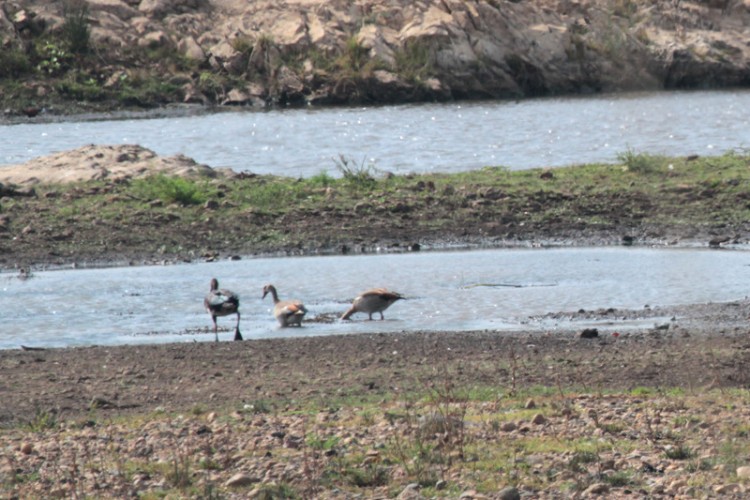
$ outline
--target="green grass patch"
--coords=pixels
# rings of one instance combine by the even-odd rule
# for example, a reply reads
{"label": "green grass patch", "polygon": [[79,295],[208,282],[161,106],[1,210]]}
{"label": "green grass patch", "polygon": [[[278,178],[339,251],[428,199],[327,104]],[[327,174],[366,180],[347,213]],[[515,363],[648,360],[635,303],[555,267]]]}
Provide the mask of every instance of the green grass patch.
{"label": "green grass patch", "polygon": [[174,203],[185,206],[200,204],[205,202],[213,192],[208,183],[204,181],[200,181],[179,177],[173,177],[162,174],[158,174],[144,179],[139,179],[133,182],[133,189],[140,196],[148,200],[160,200],[168,204]]}

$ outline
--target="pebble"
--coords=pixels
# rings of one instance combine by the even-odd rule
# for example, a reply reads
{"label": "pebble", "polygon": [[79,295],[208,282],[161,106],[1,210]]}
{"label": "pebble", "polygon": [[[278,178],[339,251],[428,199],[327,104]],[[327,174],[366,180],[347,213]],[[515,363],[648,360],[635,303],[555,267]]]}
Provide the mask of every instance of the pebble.
{"label": "pebble", "polygon": [[739,493],[743,490],[740,485],[735,483],[730,483],[732,484],[719,485],[714,488],[714,492],[719,495],[726,495]]}
{"label": "pebble", "polygon": [[737,477],[741,479],[745,479],[750,478],[750,466],[741,466],[736,469],[736,473]]}
{"label": "pebble", "polygon": [[538,425],[542,425],[546,423],[547,419],[541,414],[536,414],[531,421],[533,424]]}
{"label": "pebble", "polygon": [[242,487],[250,485],[259,482],[259,479],[250,476],[243,473],[237,473],[227,480],[225,484],[226,487]]}
{"label": "pebble", "polygon": [[584,496],[597,495],[601,495],[605,494],[609,492],[609,486],[605,483],[595,483],[590,486],[584,491]]}
{"label": "pebble", "polygon": [[508,421],[510,422],[505,422],[500,426],[500,430],[504,432],[511,432],[517,429],[517,425],[513,422]]}
{"label": "pebble", "polygon": [[399,500],[420,500],[424,498],[419,492],[420,485],[416,483],[411,483],[406,486],[396,498]]}
{"label": "pebble", "polygon": [[520,500],[521,497],[519,491],[514,487],[506,487],[498,492],[498,500]]}

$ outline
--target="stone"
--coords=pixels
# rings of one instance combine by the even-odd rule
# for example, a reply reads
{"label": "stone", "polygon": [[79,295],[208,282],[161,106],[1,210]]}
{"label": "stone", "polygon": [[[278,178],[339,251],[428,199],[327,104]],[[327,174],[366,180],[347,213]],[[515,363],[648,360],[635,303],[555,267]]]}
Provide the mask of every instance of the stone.
{"label": "stone", "polygon": [[741,493],[742,489],[740,485],[735,483],[728,484],[720,485],[714,487],[714,492],[718,495],[731,495]]}
{"label": "stone", "polygon": [[596,338],[599,336],[598,329],[594,328],[586,328],[579,334],[580,338],[585,339],[589,339]]}
{"label": "stone", "polygon": [[131,7],[121,0],[86,0],[90,13],[97,11],[106,12],[113,15],[122,20],[128,20],[138,15],[139,14],[137,10]]}
{"label": "stone", "polygon": [[583,492],[584,496],[601,495],[607,494],[610,489],[608,484],[604,483],[595,483],[590,486]]}
{"label": "stone", "polygon": [[243,487],[256,483],[260,481],[258,478],[247,475],[243,473],[237,473],[230,478],[226,481],[225,486],[230,488]]}
{"label": "stone", "polygon": [[497,496],[498,500],[520,500],[521,498],[519,491],[514,487],[505,487],[499,491]]}
{"label": "stone", "polygon": [[425,498],[419,492],[420,486],[416,483],[411,483],[406,486],[396,498],[396,500],[421,500]]}
{"label": "stone", "polygon": [[164,46],[169,43],[169,38],[164,32],[160,31],[154,31],[147,34],[143,36],[138,38],[137,45],[143,48],[156,48]]}
{"label": "stone", "polygon": [[251,97],[246,93],[242,90],[234,88],[229,91],[226,98],[222,101],[222,105],[243,105],[247,104],[251,101]]}
{"label": "stone", "polygon": [[537,414],[532,418],[531,422],[536,425],[542,425],[546,423],[547,423],[547,419],[541,414]]}
{"label": "stone", "polygon": [[182,38],[178,43],[177,46],[178,51],[186,57],[187,59],[195,61],[202,62],[206,60],[206,53],[192,36]]}
{"label": "stone", "polygon": [[511,432],[517,429],[517,425],[513,422],[509,421],[505,422],[500,425],[500,430],[504,432]]}

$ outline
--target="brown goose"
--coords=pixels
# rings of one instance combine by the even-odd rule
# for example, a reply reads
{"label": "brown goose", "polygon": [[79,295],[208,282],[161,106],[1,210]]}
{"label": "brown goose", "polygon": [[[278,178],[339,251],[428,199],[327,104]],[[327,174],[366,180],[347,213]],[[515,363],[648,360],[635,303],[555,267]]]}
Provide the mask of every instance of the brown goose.
{"label": "brown goose", "polygon": [[364,292],[354,299],[353,304],[342,316],[341,320],[348,320],[354,313],[359,312],[367,313],[371,321],[373,313],[380,313],[381,320],[385,319],[382,313],[396,301],[404,298],[398,293],[390,291],[384,288],[376,288]]}
{"label": "brown goose", "polygon": [[204,300],[204,305],[207,311],[211,316],[214,327],[215,339],[218,343],[217,323],[216,318],[220,316],[237,315],[237,320],[234,340],[237,341],[243,340],[239,328],[240,319],[239,304],[239,296],[230,290],[220,289],[217,279],[213,278],[210,283],[210,291],[206,296]]}
{"label": "brown goose", "polygon": [[279,300],[276,288],[272,284],[264,285],[262,298],[265,298],[268,293],[272,295],[274,306],[273,313],[282,327],[295,325],[301,327],[302,320],[307,311],[302,302],[297,300],[287,300],[283,301]]}

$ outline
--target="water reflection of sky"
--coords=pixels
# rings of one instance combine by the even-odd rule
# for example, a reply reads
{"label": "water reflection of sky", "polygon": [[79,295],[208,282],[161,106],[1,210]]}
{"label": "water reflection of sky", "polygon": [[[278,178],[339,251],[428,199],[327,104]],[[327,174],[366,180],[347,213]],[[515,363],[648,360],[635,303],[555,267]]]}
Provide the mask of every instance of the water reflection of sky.
{"label": "water reflection of sky", "polygon": [[[270,258],[168,266],[64,270],[39,272],[24,282],[9,274],[0,275],[0,309],[3,313],[0,349],[22,346],[58,346],[212,340],[209,318],[201,305],[211,276],[241,295],[242,331],[246,339],[299,335],[321,335],[386,331],[516,329],[530,317],[553,312],[614,307],[633,309],[655,306],[744,299],[750,275],[750,254],[746,251],[718,251],[691,249],[648,249],[615,247],[603,248],[526,249],[466,251],[336,257]],[[301,298],[308,306],[310,318],[337,318],[357,293],[371,286],[386,286],[409,297],[386,311],[386,321],[368,321],[361,314],[351,322],[312,322],[297,330],[279,330],[272,316],[270,299],[261,300],[262,286],[270,281],[276,285],[282,298]],[[234,318],[219,318],[222,339],[231,340]],[[550,328],[532,323],[525,328]]]}

